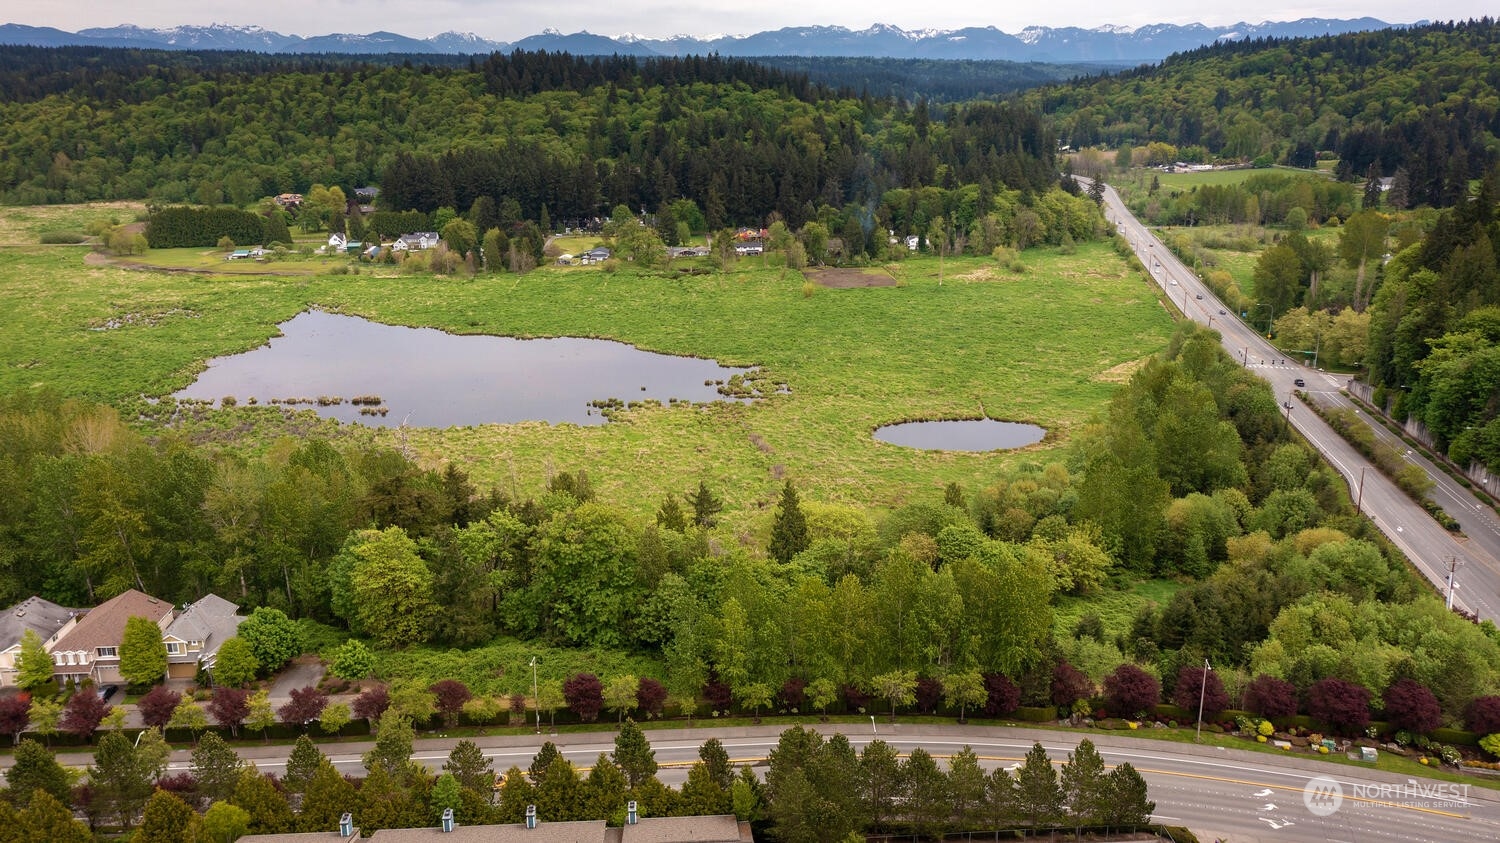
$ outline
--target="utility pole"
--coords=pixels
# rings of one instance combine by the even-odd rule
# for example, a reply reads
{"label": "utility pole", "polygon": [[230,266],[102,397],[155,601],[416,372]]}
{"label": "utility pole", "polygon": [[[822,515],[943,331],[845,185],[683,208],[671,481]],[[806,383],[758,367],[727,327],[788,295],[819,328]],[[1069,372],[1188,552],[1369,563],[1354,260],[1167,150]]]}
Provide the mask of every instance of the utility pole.
{"label": "utility pole", "polygon": [[1447,583],[1446,608],[1451,611],[1453,607],[1454,598],[1456,569],[1462,565],[1463,561],[1450,556],[1447,560],[1448,574]]}
{"label": "utility pole", "polygon": [[1356,507],[1357,513],[1362,514],[1361,503],[1362,505],[1362,493],[1365,475],[1365,472],[1368,466],[1362,466],[1361,469],[1358,487]]}

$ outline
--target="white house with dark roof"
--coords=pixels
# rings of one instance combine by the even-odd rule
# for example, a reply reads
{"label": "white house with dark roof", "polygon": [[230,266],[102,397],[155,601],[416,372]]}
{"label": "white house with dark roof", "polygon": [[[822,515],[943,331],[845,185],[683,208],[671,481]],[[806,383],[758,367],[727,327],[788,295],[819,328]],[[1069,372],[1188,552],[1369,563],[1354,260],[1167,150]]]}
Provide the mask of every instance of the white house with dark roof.
{"label": "white house with dark roof", "polygon": [[196,602],[188,605],[173,619],[163,632],[163,640],[167,648],[168,678],[193,678],[200,666],[211,673],[217,651],[224,641],[234,636],[244,618],[238,615],[238,605],[214,594],[209,594]]}
{"label": "white house with dark roof", "polygon": [[399,236],[391,245],[391,251],[416,251],[429,249],[434,247],[441,241],[438,232],[413,232]]}
{"label": "white house with dark roof", "polygon": [[18,674],[16,660],[20,653],[22,637],[27,630],[35,632],[47,648],[72,628],[80,614],[78,610],[67,608],[37,596],[33,596],[6,610],[0,618],[0,687],[16,686]]}

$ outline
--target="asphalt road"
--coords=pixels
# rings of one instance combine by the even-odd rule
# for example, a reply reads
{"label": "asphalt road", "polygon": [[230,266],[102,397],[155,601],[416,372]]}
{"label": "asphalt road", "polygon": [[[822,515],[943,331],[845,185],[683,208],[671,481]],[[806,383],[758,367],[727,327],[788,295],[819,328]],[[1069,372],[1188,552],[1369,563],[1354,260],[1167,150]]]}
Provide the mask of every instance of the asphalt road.
{"label": "asphalt road", "polygon": [[[1454,605],[1500,624],[1500,526],[1492,510],[1415,452],[1406,458],[1425,469],[1435,482],[1434,498],[1463,525],[1465,536],[1457,539],[1292,394],[1304,390],[1312,400],[1333,404],[1350,402],[1340,392],[1349,378],[1316,370],[1282,354],[1260,332],[1226,308],[1192,270],[1176,258],[1124,205],[1113,188],[1105,187],[1105,216],[1125,239],[1156,282],[1188,317],[1220,333],[1225,351],[1272,385],[1290,423],[1348,482],[1351,495],[1381,531],[1442,594],[1446,594],[1450,565],[1456,564]],[[1299,377],[1306,383],[1305,389],[1294,386]]]}
{"label": "asphalt road", "polygon": [[[1147,779],[1159,822],[1190,827],[1205,841],[1220,839],[1234,843],[1269,841],[1489,841],[1500,839],[1500,792],[1395,775],[1364,767],[1338,765],[1316,759],[1149,740],[1111,733],[1089,734],[1109,766],[1128,761]],[[987,768],[1016,766],[1035,740],[1041,742],[1055,763],[1063,762],[1082,736],[1043,730],[1006,727],[962,727],[955,724],[891,724],[880,718],[872,727],[840,725],[857,750],[878,737],[904,753],[920,745],[942,760],[969,745]],[[664,784],[681,785],[702,741],[718,736],[737,764],[752,764],[763,774],[765,757],[774,746],[782,726],[649,732]],[[499,772],[514,766],[527,768],[544,739],[551,739],[572,762],[585,768],[613,747],[613,733],[572,733],[555,736],[516,736],[475,738]],[[1343,802],[1332,815],[1316,815],[1304,800],[1304,788],[1317,776],[1329,776],[1339,784]],[[290,746],[237,746],[241,756],[268,773],[282,773]],[[319,745],[343,773],[364,774],[359,757],[372,746],[371,742]],[[419,740],[414,758],[438,770],[456,739]],[[188,770],[189,753],[179,750],[170,764],[173,772]],[[88,755],[60,755],[62,763],[80,766],[89,762]],[[819,730],[830,734],[837,729],[824,725]]]}

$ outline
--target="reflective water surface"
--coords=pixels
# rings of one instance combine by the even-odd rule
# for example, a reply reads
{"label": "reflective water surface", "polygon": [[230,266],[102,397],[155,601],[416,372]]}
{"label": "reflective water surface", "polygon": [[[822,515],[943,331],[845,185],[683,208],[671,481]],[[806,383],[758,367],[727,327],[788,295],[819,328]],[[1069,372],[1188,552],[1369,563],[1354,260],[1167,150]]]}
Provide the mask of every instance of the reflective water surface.
{"label": "reflective water surface", "polygon": [[983,451],[1018,448],[1041,441],[1045,435],[1045,430],[1035,425],[986,419],[982,420],[936,421],[910,422],[880,427],[874,433],[876,440],[907,447],[932,450]]}
{"label": "reflective water surface", "polygon": [[356,317],[309,310],[278,326],[282,335],[249,352],[211,360],[199,379],[173,397],[214,401],[231,395],[238,404],[289,404],[348,422],[380,426],[440,427],[533,421],[600,426],[607,420],[591,402],[689,401],[697,404],[725,399],[718,386],[753,370],[720,366],[715,361],[653,353],[614,341],[577,338],[532,339],[450,334],[434,329],[385,325]]}

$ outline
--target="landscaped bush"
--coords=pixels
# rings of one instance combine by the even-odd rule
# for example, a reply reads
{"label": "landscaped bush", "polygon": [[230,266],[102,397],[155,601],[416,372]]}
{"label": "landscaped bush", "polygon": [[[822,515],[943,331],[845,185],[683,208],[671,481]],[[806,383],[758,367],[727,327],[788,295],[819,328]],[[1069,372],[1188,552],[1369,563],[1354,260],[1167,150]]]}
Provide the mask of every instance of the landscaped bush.
{"label": "landscaped bush", "polygon": [[1397,729],[1420,733],[1430,733],[1441,725],[1442,719],[1441,708],[1436,698],[1428,688],[1412,679],[1404,678],[1392,683],[1383,694],[1386,715]]}
{"label": "landscaped bush", "polygon": [[1196,720],[1200,705],[1203,716],[1207,719],[1216,719],[1219,714],[1229,707],[1229,697],[1225,691],[1219,674],[1209,669],[1196,665],[1183,665],[1179,670],[1172,700],[1191,719]]}
{"label": "landscaped bush", "polygon": [[1104,700],[1109,711],[1125,716],[1132,716],[1149,711],[1160,702],[1160,683],[1155,677],[1133,663],[1125,663],[1116,668],[1104,681]]}
{"label": "landscaped bush", "polygon": [[1368,690],[1357,684],[1329,676],[1314,683],[1308,690],[1308,714],[1327,724],[1334,732],[1351,736],[1363,730],[1370,724],[1369,706],[1370,694]]}
{"label": "landscaped bush", "polygon": [[1266,718],[1274,720],[1295,715],[1298,709],[1296,688],[1289,682],[1262,673],[1249,683],[1244,693],[1243,707],[1247,710]]}
{"label": "landscaped bush", "polygon": [[1013,713],[1013,717],[1018,721],[1039,723],[1057,720],[1057,710],[1052,707],[1019,706]]}

